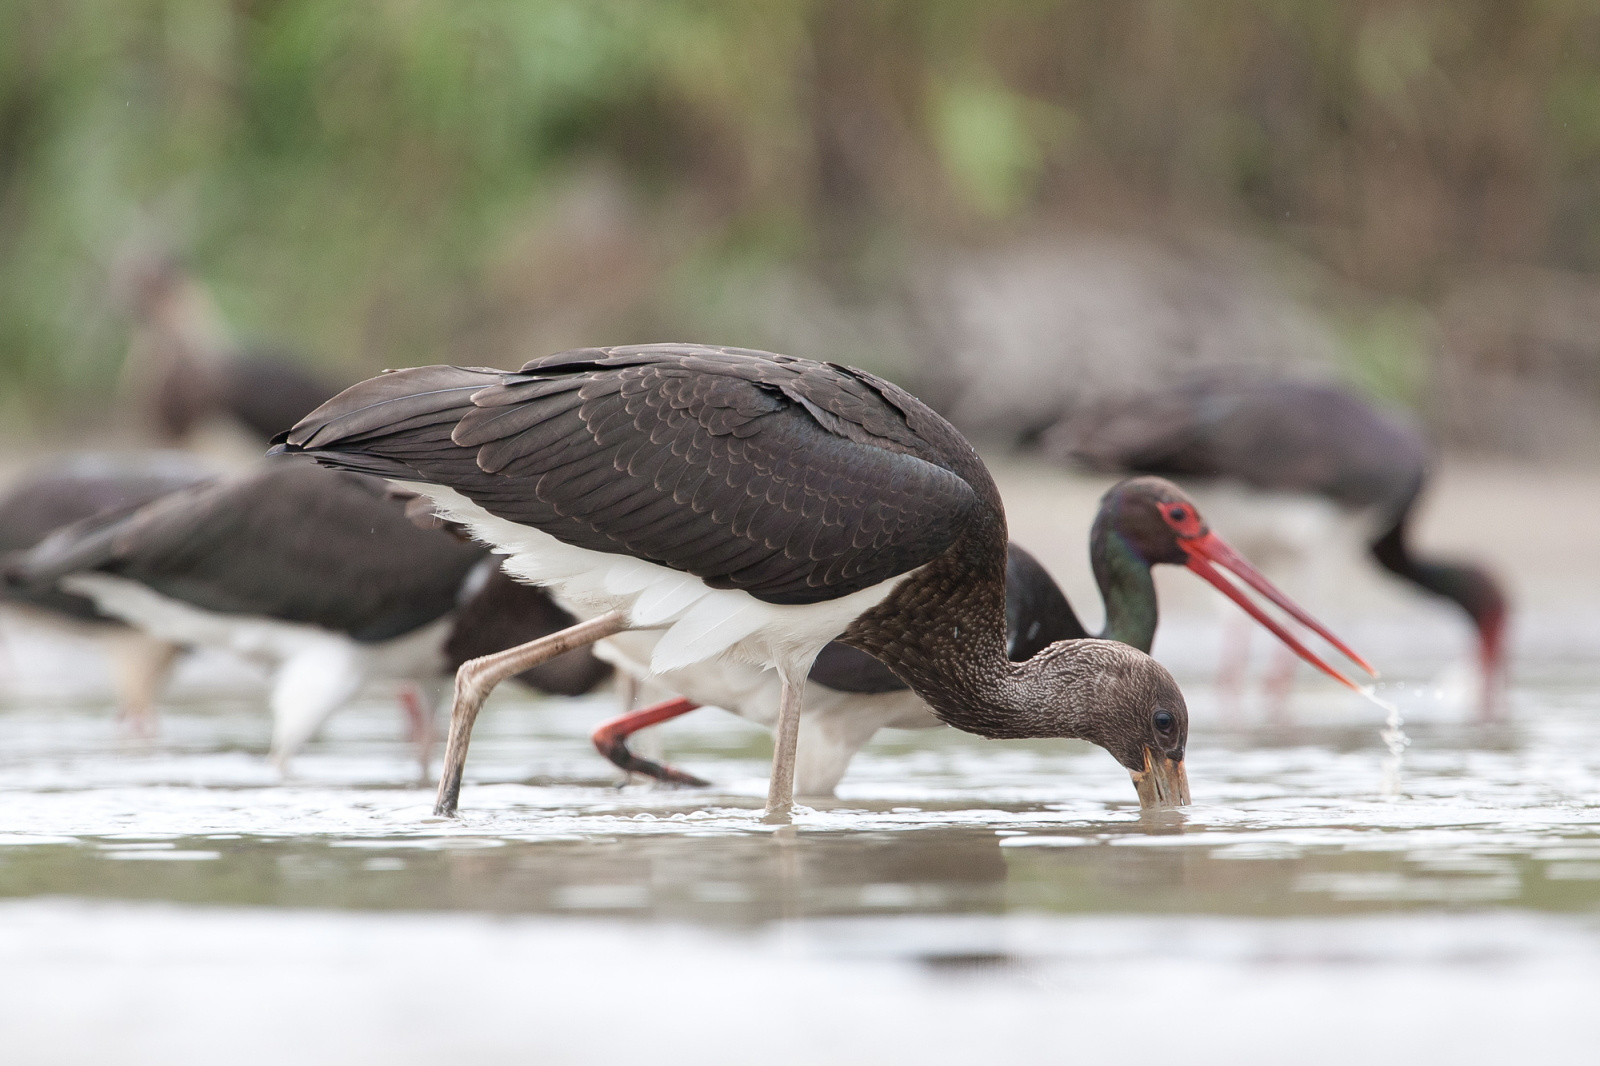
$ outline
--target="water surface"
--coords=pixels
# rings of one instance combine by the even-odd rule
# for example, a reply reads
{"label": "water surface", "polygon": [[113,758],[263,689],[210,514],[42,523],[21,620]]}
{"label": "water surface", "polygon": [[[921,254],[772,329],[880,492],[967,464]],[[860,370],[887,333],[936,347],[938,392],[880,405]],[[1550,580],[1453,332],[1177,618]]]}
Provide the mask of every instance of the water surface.
{"label": "water surface", "polygon": [[1163,1053],[1196,1062],[1508,1061],[1581,1049],[1600,970],[1600,704],[1579,667],[1555,665],[1523,677],[1507,722],[1480,726],[1421,680],[1383,690],[1405,709],[1410,737],[1398,797],[1385,798],[1381,709],[1308,682],[1288,721],[1229,720],[1201,681],[1186,679],[1197,723],[1188,758],[1196,805],[1178,814],[1141,816],[1126,775],[1101,751],[1070,742],[987,742],[951,731],[886,734],[859,759],[836,800],[801,811],[789,830],[759,822],[767,741],[722,712],[702,712],[665,730],[669,755],[720,786],[707,792],[622,786],[585,740],[611,701],[498,699],[479,726],[460,820],[433,819],[390,701],[377,694],[338,718],[281,783],[263,762],[268,725],[251,698],[210,699],[173,708],[157,741],[119,739],[98,703],[13,702],[0,718],[0,1030],[33,1061],[182,1061],[284,1061],[346,1061],[358,1050],[394,1061],[563,1061],[970,1062],[1005,1054],[1056,1062],[1073,1049],[1095,1062],[1157,1037]]}

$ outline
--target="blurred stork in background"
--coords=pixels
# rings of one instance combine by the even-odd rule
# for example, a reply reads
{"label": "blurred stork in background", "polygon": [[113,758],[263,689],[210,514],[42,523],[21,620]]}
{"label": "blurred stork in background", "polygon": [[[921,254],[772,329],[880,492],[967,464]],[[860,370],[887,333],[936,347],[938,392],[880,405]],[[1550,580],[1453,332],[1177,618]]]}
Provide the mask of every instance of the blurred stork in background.
{"label": "blurred stork in background", "polygon": [[[273,762],[280,767],[370,680],[399,683],[424,775],[432,739],[432,712],[461,662],[565,628],[574,621],[538,589],[509,580],[485,547],[408,516],[408,506],[375,478],[331,471],[293,460],[262,461],[250,474],[183,488],[136,508],[126,508],[60,529],[29,551],[10,558],[5,582],[23,596],[74,594],[162,641],[226,650],[272,668]],[[518,680],[541,691],[575,695],[589,690],[611,671],[582,649],[519,674]]]}
{"label": "blurred stork in background", "polygon": [[1215,247],[1174,248],[1128,237],[1099,235],[1025,241],[932,261],[914,283],[910,300],[911,330],[917,337],[916,391],[974,440],[1008,444],[1027,443],[1081,404],[1150,387],[1175,375],[1205,368],[1246,366],[1274,373],[1320,373],[1333,364],[1337,349],[1335,339],[1316,317],[1290,299],[1252,265],[1255,260]]}
{"label": "blurred stork in background", "polygon": [[[1348,390],[1329,384],[1234,371],[1198,374],[1183,383],[1085,405],[1045,432],[1042,445],[1050,456],[1101,472],[1158,474],[1185,479],[1227,482],[1273,498],[1271,505],[1296,497],[1323,501],[1360,523],[1373,559],[1386,570],[1423,591],[1455,603],[1475,626],[1480,677],[1479,710],[1485,719],[1495,715],[1504,681],[1507,597],[1499,581],[1478,563],[1424,557],[1412,550],[1410,527],[1429,474],[1429,448],[1418,428],[1379,409]],[[1315,522],[1277,524],[1286,553],[1310,560],[1322,528]],[[1272,674],[1272,703],[1282,706],[1296,664],[1288,658]],[[1224,685],[1236,688],[1243,658],[1242,644],[1224,659]]]}
{"label": "blurred stork in background", "polygon": [[122,387],[144,430],[166,445],[180,444],[253,460],[259,457],[267,441],[339,391],[285,350],[272,347],[242,346],[234,341],[210,292],[171,255],[142,253],[127,255],[117,268],[115,282],[129,309],[133,327]]}
{"label": "blurred stork in background", "polygon": [[[84,455],[60,460],[25,475],[0,496],[0,559],[10,559],[36,545],[57,529],[79,521],[125,513],[166,494],[207,480],[212,472],[183,453],[165,452],[130,456]],[[98,609],[90,599],[53,588],[17,588],[0,585],[0,602],[8,616],[30,625],[92,638],[102,644],[111,661],[120,721],[135,734],[149,735],[156,730],[154,706],[180,650],[181,645],[149,635]]]}
{"label": "blurred stork in background", "polygon": [[[967,434],[995,443],[1039,449],[1051,459],[1104,473],[1169,475],[1201,493],[1205,511],[1267,571],[1302,570],[1303,596],[1316,602],[1316,584],[1325,584],[1330,541],[1364,542],[1381,567],[1414,586],[1459,605],[1477,628],[1480,713],[1494,714],[1505,670],[1506,596],[1499,582],[1478,564],[1417,557],[1410,543],[1416,507],[1428,477],[1429,448],[1416,426],[1324,381],[1336,375],[1338,345],[1331,331],[1259,269],[1259,259],[1214,245],[1162,246],[1132,237],[1082,236],[1073,239],[1031,240],[938,263],[924,273],[911,303],[928,358],[919,392]],[[1229,620],[1221,675],[1224,691],[1241,689],[1249,630]],[[1294,657],[1281,653],[1268,679],[1268,711],[1283,710],[1296,666]]]}

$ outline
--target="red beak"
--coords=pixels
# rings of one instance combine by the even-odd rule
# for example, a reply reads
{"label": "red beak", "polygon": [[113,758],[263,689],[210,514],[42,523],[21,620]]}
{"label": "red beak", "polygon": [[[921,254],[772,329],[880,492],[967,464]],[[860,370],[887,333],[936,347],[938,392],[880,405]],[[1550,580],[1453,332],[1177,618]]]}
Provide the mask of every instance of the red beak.
{"label": "red beak", "polygon": [[1377,673],[1366,661],[1269,581],[1263,574],[1214,533],[1206,532],[1203,536],[1178,539],[1188,558],[1187,567],[1236,603],[1304,660],[1332,678],[1360,692],[1360,686],[1323,661],[1268,615],[1217,569],[1213,563],[1227,570],[1326,641],[1375,679]]}

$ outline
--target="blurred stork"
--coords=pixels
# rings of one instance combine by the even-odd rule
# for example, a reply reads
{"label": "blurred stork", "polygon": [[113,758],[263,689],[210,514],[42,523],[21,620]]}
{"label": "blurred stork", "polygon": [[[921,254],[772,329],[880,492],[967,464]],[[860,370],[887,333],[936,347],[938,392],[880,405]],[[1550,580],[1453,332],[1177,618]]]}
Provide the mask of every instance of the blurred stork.
{"label": "blurred stork", "polygon": [[[542,593],[503,576],[486,548],[409,520],[405,505],[375,479],[281,459],[264,463],[247,476],[182,489],[139,508],[60,529],[7,567],[7,583],[31,596],[59,589],[91,599],[97,608],[168,642],[225,649],[273,668],[271,760],[281,768],[332,714],[372,679],[407,683],[415,744],[426,774],[433,710],[459,663],[566,627],[573,621]],[[610,670],[581,650],[522,672],[518,680],[545,691],[568,695],[588,691]]]}
{"label": "blurred stork", "polygon": [[[129,456],[83,455],[50,464],[24,476],[0,496],[0,556],[8,558],[33,547],[56,529],[85,519],[126,513],[157,498],[208,479],[212,472],[183,453],[163,452]],[[146,735],[155,731],[154,703],[180,650],[177,644],[151,636],[98,609],[90,599],[51,587],[27,588],[0,586],[0,604],[29,624],[94,638],[104,645],[113,665],[120,720],[133,732]]]}
{"label": "blurred stork", "polygon": [[1481,684],[1480,713],[1493,716],[1503,687],[1508,600],[1500,582],[1478,563],[1421,556],[1412,547],[1411,525],[1429,473],[1428,446],[1419,430],[1338,386],[1234,371],[1195,375],[1182,384],[1098,401],[1075,410],[1043,435],[1048,454],[1102,472],[1159,474],[1185,479],[1231,482],[1278,498],[1314,496],[1353,516],[1367,529],[1370,554],[1381,567],[1417,588],[1455,603],[1475,625]]}
{"label": "blurred stork", "polygon": [[133,329],[123,383],[145,427],[166,444],[191,444],[222,422],[232,434],[245,434],[251,459],[260,454],[255,446],[287,428],[338,391],[281,348],[238,345],[232,340],[211,294],[170,255],[130,256],[120,267],[118,281],[131,313]]}

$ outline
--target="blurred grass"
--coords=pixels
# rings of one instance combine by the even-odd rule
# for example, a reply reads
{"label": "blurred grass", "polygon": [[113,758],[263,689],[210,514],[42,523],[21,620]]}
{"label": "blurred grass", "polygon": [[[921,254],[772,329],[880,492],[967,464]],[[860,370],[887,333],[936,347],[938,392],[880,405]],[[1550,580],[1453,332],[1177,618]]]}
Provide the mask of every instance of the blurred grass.
{"label": "blurred grass", "polygon": [[1600,3],[1595,0],[1362,0],[1338,4],[1229,0],[1190,5],[1161,0],[770,0],[454,0],[449,4],[375,0],[16,0],[0,6],[0,375],[11,404],[108,392],[126,341],[110,282],[117,256],[138,243],[175,246],[211,285],[238,331],[303,346],[347,377],[384,366],[460,358],[505,364],[564,343],[606,343],[673,334],[755,343],[763,328],[747,306],[764,275],[790,270],[850,291],[895,271],[930,242],[987,240],[1053,225],[1208,224],[1241,231],[1308,257],[1365,298],[1346,314],[1351,375],[1382,395],[1415,401],[1427,378],[1418,316],[1459,278],[1504,265],[1600,271]]}

